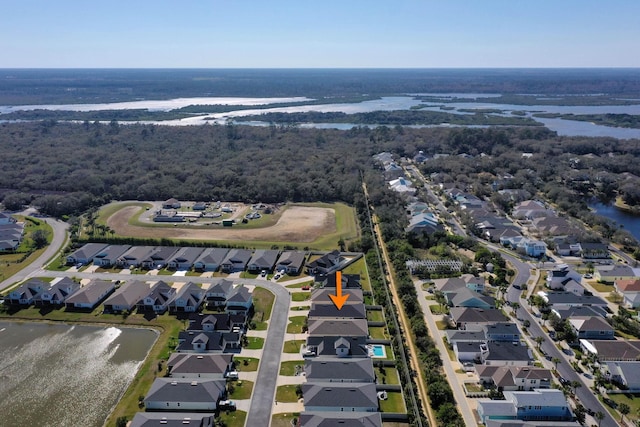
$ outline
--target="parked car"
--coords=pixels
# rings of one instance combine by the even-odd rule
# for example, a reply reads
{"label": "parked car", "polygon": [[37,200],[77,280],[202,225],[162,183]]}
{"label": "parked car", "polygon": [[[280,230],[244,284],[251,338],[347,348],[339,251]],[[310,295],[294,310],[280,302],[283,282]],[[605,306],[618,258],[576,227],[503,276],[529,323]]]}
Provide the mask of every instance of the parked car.
{"label": "parked car", "polygon": [[306,286],[302,286],[301,289],[302,290],[306,291],[310,290],[310,286],[308,285],[304,285]]}
{"label": "parked car", "polygon": [[231,400],[222,400],[218,403],[218,407],[219,409],[235,411],[236,409],[236,403]]}
{"label": "parked car", "polygon": [[234,380],[238,379],[239,377],[238,371],[231,371],[226,374],[226,378]]}
{"label": "parked car", "polygon": [[273,278],[275,280],[276,280],[280,279],[281,275],[280,274],[276,274]]}

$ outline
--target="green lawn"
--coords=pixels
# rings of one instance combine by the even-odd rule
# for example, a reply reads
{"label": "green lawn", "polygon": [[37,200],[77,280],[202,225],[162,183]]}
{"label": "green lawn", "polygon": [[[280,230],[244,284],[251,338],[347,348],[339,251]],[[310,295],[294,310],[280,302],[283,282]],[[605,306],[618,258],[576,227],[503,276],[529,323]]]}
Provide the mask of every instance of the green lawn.
{"label": "green lawn", "polygon": [[429,306],[429,307],[432,314],[439,315],[445,314],[445,312],[446,308],[442,307],[440,304],[433,304]]}
{"label": "green lawn", "polygon": [[375,367],[374,372],[377,378],[377,384],[383,384],[396,385],[400,384],[399,377],[397,369],[390,367],[384,367],[382,373],[378,367]]}
{"label": "green lawn", "polygon": [[[313,281],[311,279],[311,281],[300,283],[286,285],[286,288],[295,289],[299,289],[303,287],[304,286],[311,286],[313,285]],[[285,276],[291,280],[296,278],[297,277],[293,277]]]}
{"label": "green lawn", "polygon": [[369,331],[369,335],[374,339],[384,339],[388,338],[388,334],[386,332],[386,328],[384,327],[371,327],[371,325],[368,329]]}
{"label": "green lawn", "polygon": [[[234,357],[234,362],[237,370],[246,372],[257,371],[259,362],[259,359],[255,358],[245,357]],[[246,360],[246,365],[245,363]]]}
{"label": "green lawn", "polygon": [[289,340],[291,341],[286,341],[284,342],[283,351],[284,353],[288,353],[292,354],[295,353],[299,353],[302,345],[305,344],[306,340]]}
{"label": "green lawn", "polygon": [[360,259],[353,263],[343,270],[342,269],[343,274],[359,274],[361,279],[361,283],[363,291],[370,291],[371,287],[368,275],[368,270],[366,266],[366,262],[364,257],[360,258]]}
{"label": "green lawn", "polygon": [[367,320],[370,321],[376,321],[383,322],[384,320],[384,315],[382,311],[383,310],[368,310],[367,313]]}
{"label": "green lawn", "polygon": [[306,322],[307,316],[291,316],[293,317],[289,317],[289,323],[287,326],[286,332],[289,333],[302,333],[303,331],[303,327]]}
{"label": "green lawn", "polygon": [[[630,412],[625,418],[627,419],[636,420],[640,419],[640,394],[608,394],[607,396],[618,404],[625,403],[631,408]],[[620,414],[616,416],[617,412],[608,406],[609,405],[604,404],[604,407],[611,412],[616,420],[620,420]]]}
{"label": "green lawn", "polygon": [[610,292],[615,291],[614,285],[610,285],[594,281],[590,281],[589,283],[594,290],[598,292]]}
{"label": "green lawn", "polygon": [[288,376],[295,376],[295,370],[296,366],[300,366],[302,369],[304,366],[304,360],[300,360],[298,361],[285,361],[281,363],[281,365],[279,375]]}
{"label": "green lawn", "polygon": [[284,402],[282,403],[290,402],[294,403],[298,401],[298,397],[295,392],[297,385],[285,385],[281,386],[278,386],[276,392],[276,396],[275,400],[278,402]]}
{"label": "green lawn", "polygon": [[272,416],[270,427],[291,427],[293,420],[298,418],[300,414],[298,413],[289,414],[285,413],[283,414],[276,414]]}
{"label": "green lawn", "polygon": [[[47,243],[51,243],[53,236],[53,230],[47,223],[41,220],[33,218],[26,219],[21,216],[15,216],[16,219],[25,223],[24,232],[24,237],[23,241],[19,246],[16,253],[4,254],[0,254],[0,282],[12,276],[36,260],[47,248],[35,249],[32,245],[31,234],[37,230],[41,230],[45,232],[47,236]],[[60,262],[53,261],[51,265],[60,267]],[[65,259],[61,258],[62,262],[65,262]]]}
{"label": "green lawn", "polygon": [[272,308],[275,297],[271,292],[264,288],[260,287],[256,287],[252,294],[255,313],[254,314],[253,321],[256,325],[256,330],[267,330],[267,325],[266,321],[270,318]]}
{"label": "green lawn", "polygon": [[400,413],[406,413],[406,410],[402,394],[401,392],[397,392],[387,391],[388,398],[385,400],[379,400],[380,412]]}
{"label": "green lawn", "polygon": [[290,309],[293,311],[301,311],[310,310],[310,306],[298,306],[296,307],[291,307]]}
{"label": "green lawn", "polygon": [[250,399],[254,384],[253,382],[244,380],[238,381],[232,381],[227,384],[228,390],[231,384],[233,388],[233,393],[229,393],[229,398],[237,400]]}
{"label": "green lawn", "polygon": [[311,296],[311,292],[306,291],[308,292],[292,292],[291,297],[292,301],[296,302],[300,302],[309,300]]}
{"label": "green lawn", "polygon": [[264,344],[264,338],[258,337],[249,337],[247,338],[248,342],[247,346],[245,348],[249,350],[258,350],[263,348]]}
{"label": "green lawn", "polygon": [[227,427],[244,427],[246,420],[247,412],[237,410],[232,412],[225,412],[223,411],[220,413],[220,417],[224,422]]}

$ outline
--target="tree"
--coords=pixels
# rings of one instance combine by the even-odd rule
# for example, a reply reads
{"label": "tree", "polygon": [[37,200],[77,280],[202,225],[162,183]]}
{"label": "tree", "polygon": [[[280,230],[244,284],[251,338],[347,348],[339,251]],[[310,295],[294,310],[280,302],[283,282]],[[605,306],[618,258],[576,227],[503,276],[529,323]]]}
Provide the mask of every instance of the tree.
{"label": "tree", "polygon": [[35,247],[38,249],[45,247],[48,243],[48,234],[46,231],[39,229],[40,230],[36,230],[31,234],[31,238]]}
{"label": "tree", "polygon": [[545,338],[542,336],[536,336],[534,339],[534,340],[537,344],[538,350],[542,349],[541,348],[541,344],[545,341]]}
{"label": "tree", "polygon": [[626,403],[622,403],[618,406],[618,410],[621,414],[621,422],[624,418],[624,416],[629,414],[631,409],[629,405]]}
{"label": "tree", "polygon": [[127,425],[127,421],[128,421],[126,416],[120,416],[122,417],[118,417],[116,421],[116,427],[126,427]]}
{"label": "tree", "polygon": [[433,407],[438,408],[445,403],[453,403],[454,401],[453,395],[452,391],[449,386],[445,381],[436,381],[430,384],[429,383],[428,395],[430,400]]}
{"label": "tree", "polygon": [[561,363],[561,359],[557,357],[553,357],[552,360],[552,361],[555,365],[555,369],[557,369],[558,362],[559,363]]}
{"label": "tree", "polygon": [[598,427],[600,426],[601,422],[605,417],[605,415],[602,411],[598,411],[594,416],[598,422]]}

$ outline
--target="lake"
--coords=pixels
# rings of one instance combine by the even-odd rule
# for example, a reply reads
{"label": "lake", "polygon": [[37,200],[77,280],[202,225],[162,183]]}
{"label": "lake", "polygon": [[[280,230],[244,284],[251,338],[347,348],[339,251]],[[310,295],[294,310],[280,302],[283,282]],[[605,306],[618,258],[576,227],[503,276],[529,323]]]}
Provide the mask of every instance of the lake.
{"label": "lake", "polygon": [[0,425],[16,427],[45,426],[102,426],[113,408],[134,377],[158,335],[153,330],[128,328],[80,326],[61,324],[0,322]]}
{"label": "lake", "polygon": [[619,209],[612,205],[607,205],[600,203],[590,204],[589,207],[595,210],[597,214],[601,215],[614,221],[618,224],[621,225],[639,241],[640,241],[640,216],[634,215],[623,210]]}

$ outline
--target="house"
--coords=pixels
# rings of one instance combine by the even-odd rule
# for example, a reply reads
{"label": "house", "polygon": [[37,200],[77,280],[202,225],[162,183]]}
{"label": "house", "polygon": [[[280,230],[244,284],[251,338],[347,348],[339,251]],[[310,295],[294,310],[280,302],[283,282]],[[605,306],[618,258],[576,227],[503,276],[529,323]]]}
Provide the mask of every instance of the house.
{"label": "house", "polygon": [[162,203],[162,208],[165,209],[177,209],[181,208],[181,204],[178,200],[174,198],[171,198]]}
{"label": "house", "polygon": [[104,311],[107,313],[118,313],[133,310],[139,301],[149,294],[150,290],[149,284],[137,280],[133,280],[121,285],[104,303]]}
{"label": "house", "polygon": [[595,242],[597,243],[581,243],[581,254],[582,258],[587,259],[606,259],[610,258],[610,254],[608,248],[606,244]]}
{"label": "house", "polygon": [[608,306],[606,301],[599,297],[591,295],[577,295],[574,293],[566,291],[547,292],[539,291],[537,294],[546,302],[551,309],[564,308],[579,306],[589,306],[600,307],[604,309]]}
{"label": "house", "polygon": [[606,380],[614,382],[618,384],[630,392],[634,392],[640,391],[640,361],[611,361],[603,364],[601,370]]}
{"label": "house", "polygon": [[0,251],[4,252],[7,251],[13,251],[17,250],[19,246],[22,241],[24,234],[24,223],[16,223],[12,224],[0,225]]}
{"label": "house", "polygon": [[500,323],[488,324],[483,326],[483,331],[488,342],[502,342],[519,343],[520,339],[520,332],[517,325],[513,323],[498,322]]}
{"label": "house", "polygon": [[65,277],[38,293],[33,299],[34,306],[59,306],[64,305],[66,299],[80,289],[80,284],[67,277]]}
{"label": "house", "polygon": [[608,283],[614,283],[619,280],[633,280],[639,278],[635,270],[627,265],[612,264],[614,265],[596,265],[594,271],[593,278],[601,282]]}
{"label": "house", "polygon": [[143,268],[150,269],[161,269],[167,266],[169,261],[173,258],[179,249],[180,248],[165,246],[162,246],[155,248],[155,251],[151,253],[148,257],[142,260],[141,264]]}
{"label": "house", "polygon": [[441,279],[435,279],[433,280],[435,288],[444,293],[458,290],[465,287],[476,292],[483,292],[485,288],[485,281],[484,277],[476,277],[470,274],[461,275],[463,276]]}
{"label": "house", "polygon": [[151,287],[147,295],[146,295],[136,303],[138,312],[154,312],[158,314],[161,314],[167,311],[168,307],[168,303],[174,295],[176,291],[175,289],[163,281],[159,281],[152,285]]}
{"label": "house", "polygon": [[12,224],[17,222],[17,220],[8,213],[6,212],[0,212],[0,225]]}
{"label": "house", "polygon": [[217,307],[221,307],[225,306],[233,288],[233,281],[222,279],[215,283],[211,283],[207,289],[205,295],[206,303],[208,308]]}
{"label": "house", "polygon": [[580,282],[582,278],[581,275],[574,270],[570,268],[567,264],[558,264],[551,270],[547,273],[546,282],[546,286],[551,289],[559,289],[563,290],[567,280],[572,279],[578,282]]}
{"label": "house", "polygon": [[524,244],[524,249],[527,256],[534,257],[536,258],[545,255],[547,248],[547,246],[545,242],[537,240],[527,240]]}
{"label": "house", "polygon": [[194,211],[202,211],[206,210],[207,206],[207,203],[203,202],[197,202],[193,204],[192,209]]}
{"label": "house", "polygon": [[101,251],[94,255],[93,264],[96,265],[107,268],[116,265],[118,259],[131,249],[131,245],[109,245]]}
{"label": "house", "polygon": [[229,251],[228,249],[224,248],[206,248],[199,256],[194,263],[194,269],[200,271],[214,271],[218,270],[222,263],[225,259]]}
{"label": "house", "polygon": [[486,336],[484,331],[447,330],[446,332],[447,340],[455,350],[455,344],[462,343],[466,342],[478,344],[486,342]]}
{"label": "house", "polygon": [[597,306],[573,306],[575,307],[557,308],[553,308],[551,311],[552,314],[556,316],[561,320],[570,318],[576,316],[594,316],[607,317],[607,311],[603,307]]}
{"label": "house", "polygon": [[277,262],[276,266],[276,270],[280,271],[284,270],[287,274],[292,275],[296,275],[300,273],[304,264],[307,255],[303,252],[297,251],[284,251],[281,255]]}
{"label": "house", "polygon": [[415,194],[417,190],[413,186],[412,182],[407,179],[402,177],[389,181],[388,184],[391,190],[395,191],[401,194],[409,196]]}
{"label": "house", "polygon": [[512,217],[518,219],[531,220],[538,217],[545,217],[551,215],[553,215],[553,211],[547,209],[541,202],[533,200],[526,200],[516,205],[512,211]]}
{"label": "house", "polygon": [[304,371],[306,380],[311,383],[326,382],[346,382],[369,383],[375,383],[376,379],[372,360],[369,358],[354,358],[350,359],[324,359],[306,360],[304,366]]}
{"label": "house", "polygon": [[419,213],[413,216],[409,220],[409,225],[405,229],[406,232],[411,233],[433,233],[439,231],[443,231],[444,227],[439,221],[436,215],[430,212],[425,213]]}
{"label": "house", "polygon": [[251,251],[242,249],[231,249],[228,253],[224,259],[221,264],[221,270],[228,273],[244,271],[252,255]]}
{"label": "house", "polygon": [[314,275],[323,274],[327,275],[341,269],[345,261],[341,254],[338,250],[334,250],[306,264],[306,269],[309,274]]}
{"label": "house", "polygon": [[640,360],[640,340],[593,340],[579,339],[581,349],[585,355],[591,356],[596,360],[601,363],[609,361],[636,361]]}
{"label": "house", "polygon": [[66,299],[65,306],[67,310],[92,310],[108,297],[115,289],[115,284],[111,281],[92,279],[88,284],[82,287],[72,295]]}
{"label": "house", "polygon": [[530,422],[527,421],[513,420],[488,419],[485,424],[488,427],[581,427],[581,424],[577,421],[542,421],[538,420]]}
{"label": "house", "polygon": [[499,309],[485,309],[461,307],[454,307],[450,309],[450,320],[457,329],[470,330],[480,330],[487,324],[492,324],[500,322],[506,322],[509,320]]}
{"label": "house", "polygon": [[80,263],[84,265],[88,264],[93,262],[94,257],[99,253],[103,251],[109,245],[101,243],[87,243],[66,257],[66,263],[72,265]]}
{"label": "house", "polygon": [[308,351],[315,352],[315,355],[320,357],[325,356],[333,358],[337,357],[339,358],[354,357],[358,358],[367,357],[369,354],[366,337],[354,337],[332,336],[328,337],[320,336],[307,336],[306,347]]}
{"label": "house", "polygon": [[453,349],[456,359],[461,363],[481,363],[481,357],[482,353],[481,346],[485,344],[481,342],[471,342],[459,341],[453,344]]}
{"label": "house", "polygon": [[623,302],[624,306],[632,308],[636,308],[640,307],[640,278],[633,279],[623,279],[614,281],[614,286],[617,293],[623,297]]}
{"label": "house", "polygon": [[117,259],[116,263],[117,267],[126,268],[140,267],[143,261],[150,257],[150,256],[157,251],[156,247],[148,246],[133,246],[125,253]]}
{"label": "house", "polygon": [[[329,296],[330,294],[335,295],[335,288],[320,288],[318,289],[314,289],[311,294],[311,299],[310,299],[312,303],[326,303],[333,302]],[[346,289],[344,287],[342,291],[343,295],[348,294],[349,296],[345,303],[346,304],[352,304],[363,303],[364,301],[363,290],[355,288],[350,288]]]}
{"label": "house", "polygon": [[485,344],[481,345],[481,363],[486,365],[511,366],[526,366],[533,363],[533,359],[531,351],[527,346],[516,343],[494,342],[488,342]]}
{"label": "house", "polygon": [[319,412],[303,411],[299,417],[299,427],[332,427],[336,426],[345,427],[382,427],[381,413],[377,412],[325,412],[327,411]]}
{"label": "house", "polygon": [[314,318],[332,318],[355,319],[366,319],[366,312],[364,304],[344,304],[340,310],[332,302],[322,303],[317,303],[313,302],[311,305],[308,316],[310,320]]}
{"label": "house", "polygon": [[615,339],[614,329],[602,316],[591,316],[581,317],[575,316],[568,319],[569,324],[579,339]]}
{"label": "house", "polygon": [[239,351],[241,347],[240,334],[233,332],[229,333],[215,332],[193,331],[189,330],[180,332],[178,338],[179,343],[175,351],[179,353],[212,353],[235,352]]}
{"label": "house", "polygon": [[308,320],[308,336],[355,336],[368,337],[368,323],[366,319],[342,319],[320,318],[313,318]]}
{"label": "house", "polygon": [[502,420],[513,420],[534,421],[538,420],[549,421],[572,421],[573,415],[569,407],[569,403],[561,390],[555,389],[536,389],[531,391],[504,391],[505,400],[492,400],[480,399],[477,404],[477,410],[479,418],[484,425],[491,419]]}
{"label": "house", "polygon": [[243,314],[217,313],[212,314],[194,313],[189,314],[189,325],[186,329],[190,331],[219,332],[233,332],[244,333],[246,327],[247,317]]}
{"label": "house", "polygon": [[179,411],[203,411],[212,412],[216,411],[218,401],[224,397],[226,392],[226,382],[223,380],[207,380],[195,381],[191,379],[165,378],[156,378],[144,399],[144,404],[147,411],[152,410]]}
{"label": "house", "polygon": [[269,272],[273,270],[277,260],[280,252],[277,250],[267,250],[258,249],[254,253],[248,263],[247,270],[253,272],[259,272],[264,270]]}
{"label": "house", "polygon": [[528,391],[536,389],[547,389],[551,387],[553,376],[550,370],[546,369],[529,366],[505,366],[475,365],[476,372],[479,378],[479,382],[487,388],[495,387],[500,391]]}
{"label": "house", "polygon": [[[361,289],[360,276],[359,274],[341,274],[341,281],[343,290],[352,289]],[[319,283],[321,288],[329,288],[336,289],[336,274],[324,274],[320,273],[315,276],[315,282]]]}
{"label": "house", "polygon": [[486,309],[490,309],[495,307],[495,302],[494,298],[480,294],[465,287],[455,291],[450,291],[445,294],[445,298],[449,306],[454,307],[472,307]]}
{"label": "house", "polygon": [[233,354],[204,354],[182,353],[172,353],[167,363],[168,372],[170,377],[175,378],[189,378],[216,379],[220,380],[225,379],[228,373],[233,370]]}
{"label": "house", "polygon": [[137,412],[128,426],[129,427],[215,427],[215,419],[214,415],[203,413],[192,413],[178,412],[174,413],[168,412]]}
{"label": "house", "polygon": [[205,296],[205,291],[193,282],[189,282],[181,287],[174,295],[168,304],[170,313],[194,312],[198,311],[204,300]]}
{"label": "house", "polygon": [[14,290],[10,291],[6,299],[10,305],[23,305],[27,306],[32,304],[35,296],[41,292],[49,288],[50,284],[37,279],[30,279]]}
{"label": "house", "polygon": [[229,313],[233,314],[237,314],[241,313],[247,315],[253,306],[253,297],[249,291],[245,286],[241,285],[235,287],[229,294],[229,298],[227,298],[227,304],[225,310]]}
{"label": "house", "polygon": [[203,248],[193,247],[181,247],[169,261],[166,267],[173,270],[185,271],[191,269],[204,250]]}
{"label": "house", "polygon": [[378,401],[375,383],[306,383],[302,385],[305,410],[310,411],[360,412],[378,412]]}

